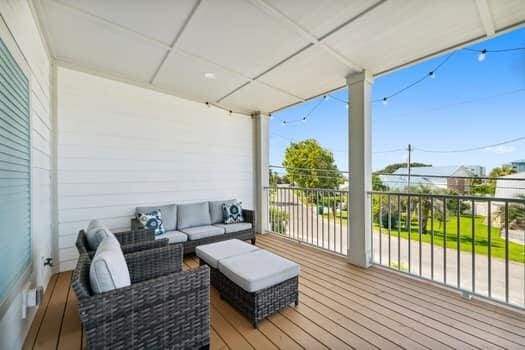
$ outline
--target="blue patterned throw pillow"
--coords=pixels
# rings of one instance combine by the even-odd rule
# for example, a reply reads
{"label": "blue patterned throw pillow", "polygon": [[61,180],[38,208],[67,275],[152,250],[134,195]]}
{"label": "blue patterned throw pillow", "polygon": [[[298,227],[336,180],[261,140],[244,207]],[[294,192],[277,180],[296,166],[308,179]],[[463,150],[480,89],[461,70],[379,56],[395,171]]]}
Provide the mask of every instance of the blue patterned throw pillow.
{"label": "blue patterned throw pillow", "polygon": [[137,218],[144,227],[148,229],[154,229],[155,235],[160,235],[165,233],[165,229],[164,229],[160,210],[156,210],[148,213],[137,213]]}
{"label": "blue patterned throw pillow", "polygon": [[224,224],[230,224],[239,223],[244,221],[244,219],[242,215],[242,210],[241,203],[239,202],[237,203],[224,203],[223,206],[223,220]]}

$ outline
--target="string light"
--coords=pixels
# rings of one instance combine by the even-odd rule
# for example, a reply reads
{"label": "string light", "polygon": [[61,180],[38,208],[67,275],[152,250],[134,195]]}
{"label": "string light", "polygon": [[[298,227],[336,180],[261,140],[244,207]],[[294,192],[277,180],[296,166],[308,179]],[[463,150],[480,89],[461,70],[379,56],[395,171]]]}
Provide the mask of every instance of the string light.
{"label": "string light", "polygon": [[477,52],[479,53],[477,58],[479,62],[481,62],[485,60],[488,53],[499,53],[515,51],[525,50],[525,47],[517,47],[515,48],[496,49],[492,50],[484,49],[481,50],[468,48],[464,48],[465,51]]}
{"label": "string light", "polygon": [[[478,52],[478,61],[480,62],[484,61],[488,53],[491,52],[497,53],[514,51],[525,50],[525,47],[519,47],[515,48],[511,48],[490,50],[486,49],[479,50],[477,49],[465,48],[453,51],[448,55],[432,70],[420,78],[387,96],[371,101],[374,103],[380,102],[384,105],[388,105],[392,98],[404,92],[421,83],[428,78],[436,79],[436,72],[444,66],[452,57],[457,51],[462,50],[476,52]],[[334,95],[324,95],[322,99],[302,118],[293,120],[286,120],[281,123],[284,125],[306,121],[322,102],[330,98],[345,104],[345,108],[349,109],[349,102],[342,99]]]}
{"label": "string light", "polygon": [[487,51],[488,50],[484,49],[479,53],[478,57],[478,61],[480,62],[484,61],[486,56]]}

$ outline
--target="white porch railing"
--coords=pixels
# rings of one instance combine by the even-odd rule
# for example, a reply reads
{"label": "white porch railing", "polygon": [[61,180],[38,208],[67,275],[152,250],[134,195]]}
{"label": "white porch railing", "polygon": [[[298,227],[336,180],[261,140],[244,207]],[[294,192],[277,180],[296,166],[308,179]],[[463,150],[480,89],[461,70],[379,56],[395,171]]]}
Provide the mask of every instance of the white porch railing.
{"label": "white porch railing", "polygon": [[[370,192],[372,207],[372,262],[377,265],[441,284],[460,290],[466,296],[475,295],[520,308],[525,308],[525,230],[519,220],[512,220],[516,215],[516,211],[525,210],[525,200],[517,199],[392,192]],[[348,250],[348,191],[303,188],[286,185],[279,185],[265,189],[268,200],[268,230],[279,235],[341,255],[346,255]]]}

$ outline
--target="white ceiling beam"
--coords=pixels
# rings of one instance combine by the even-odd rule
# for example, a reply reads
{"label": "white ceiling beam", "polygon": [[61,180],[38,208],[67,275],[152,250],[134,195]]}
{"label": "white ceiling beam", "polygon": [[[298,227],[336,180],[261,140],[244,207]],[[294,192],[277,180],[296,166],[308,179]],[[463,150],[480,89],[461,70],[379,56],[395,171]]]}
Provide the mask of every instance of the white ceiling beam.
{"label": "white ceiling beam", "polygon": [[119,24],[108,19],[95,14],[90,12],[71,4],[65,2],[61,0],[50,0],[66,8],[89,17],[97,22],[102,23],[111,27],[119,30],[125,33],[130,34],[146,42],[158,47],[166,50],[170,50],[170,45],[163,42],[155,38],[151,37],[133,29],[123,25]]}
{"label": "white ceiling beam", "polygon": [[476,3],[481,22],[483,26],[485,32],[488,37],[495,35],[495,31],[496,32],[494,23],[492,15],[490,10],[489,5],[487,0],[476,0]]}
{"label": "white ceiling beam", "polygon": [[203,0],[197,0],[183,24],[181,28],[176,35],[170,46],[169,50],[166,53],[149,82],[153,85],[161,70],[174,50],[181,37],[200,5]]}
{"label": "white ceiling beam", "polygon": [[288,16],[269,4],[264,0],[248,0],[253,4],[271,16],[295,31],[311,43],[323,49],[331,55],[349,68],[358,71],[364,70],[362,66],[353,62],[322,41]]}
{"label": "white ceiling beam", "polygon": [[[286,94],[295,98],[302,100],[304,99],[289,92],[266,83],[254,79],[236,71],[205,58],[193,54],[177,47],[177,44],[182,33],[195,13],[202,0],[199,0],[192,10],[183,26],[182,31],[180,31],[172,44],[167,44],[161,41],[143,34],[131,28],[121,25],[103,17],[97,15],[73,5],[66,3],[61,0],[49,0],[71,10],[82,14],[98,22],[138,38],[160,48],[166,49],[166,57],[161,63],[162,66],[172,51],[180,51],[190,56],[207,61],[208,62],[234,74],[242,77],[250,82],[263,85]],[[151,78],[150,85],[156,79],[158,72]],[[160,71],[161,66],[159,65],[158,71]]]}

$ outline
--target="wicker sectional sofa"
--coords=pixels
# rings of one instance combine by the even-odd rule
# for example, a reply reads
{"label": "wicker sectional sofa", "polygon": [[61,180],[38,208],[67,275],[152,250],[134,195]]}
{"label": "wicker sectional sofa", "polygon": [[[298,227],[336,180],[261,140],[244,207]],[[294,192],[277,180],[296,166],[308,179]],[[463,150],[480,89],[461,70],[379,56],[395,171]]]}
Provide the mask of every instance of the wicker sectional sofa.
{"label": "wicker sectional sofa", "polygon": [[[182,204],[173,204],[145,207],[137,207],[135,212],[140,213],[149,212],[155,210],[160,210],[162,215],[163,224],[166,231],[163,235],[154,236],[155,240],[168,238],[170,244],[183,244],[184,254],[194,253],[197,246],[231,239],[248,240],[255,245],[256,238],[255,227],[256,225],[255,212],[252,210],[243,209],[244,222],[236,224],[223,224],[222,204],[232,202],[235,200],[225,200],[221,201],[216,201]],[[131,220],[131,232],[143,232],[145,229],[136,218]]]}

